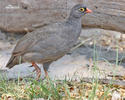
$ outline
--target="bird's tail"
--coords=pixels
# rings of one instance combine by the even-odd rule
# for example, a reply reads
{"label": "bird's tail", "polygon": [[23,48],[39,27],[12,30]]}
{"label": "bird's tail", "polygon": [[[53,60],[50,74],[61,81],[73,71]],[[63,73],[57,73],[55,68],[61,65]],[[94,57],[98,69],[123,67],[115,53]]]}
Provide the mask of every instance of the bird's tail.
{"label": "bird's tail", "polygon": [[17,64],[19,63],[18,58],[19,57],[15,56],[12,55],[6,66],[6,67],[10,69],[11,68]]}

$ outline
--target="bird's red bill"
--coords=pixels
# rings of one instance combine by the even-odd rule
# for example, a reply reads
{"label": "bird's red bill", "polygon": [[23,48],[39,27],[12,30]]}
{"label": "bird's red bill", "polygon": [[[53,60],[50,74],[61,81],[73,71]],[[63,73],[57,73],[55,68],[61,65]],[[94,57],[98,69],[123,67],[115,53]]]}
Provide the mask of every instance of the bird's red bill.
{"label": "bird's red bill", "polygon": [[86,9],[86,13],[92,13],[92,10],[91,10],[87,8]]}

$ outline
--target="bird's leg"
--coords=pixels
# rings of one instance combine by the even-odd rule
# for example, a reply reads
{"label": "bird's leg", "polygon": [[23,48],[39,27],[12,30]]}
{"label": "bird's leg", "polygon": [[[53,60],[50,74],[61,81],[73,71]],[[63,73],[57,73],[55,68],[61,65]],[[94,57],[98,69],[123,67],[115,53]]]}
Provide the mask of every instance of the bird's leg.
{"label": "bird's leg", "polygon": [[49,67],[52,62],[47,62],[43,64],[43,67],[45,74],[46,79],[48,76],[48,72],[47,72]]}
{"label": "bird's leg", "polygon": [[41,70],[35,62],[32,62],[32,66],[34,67],[37,74],[37,79],[36,77],[37,81],[40,77],[41,75]]}
{"label": "bird's leg", "polygon": [[48,73],[47,70],[44,69],[45,75],[47,77],[48,77]]}

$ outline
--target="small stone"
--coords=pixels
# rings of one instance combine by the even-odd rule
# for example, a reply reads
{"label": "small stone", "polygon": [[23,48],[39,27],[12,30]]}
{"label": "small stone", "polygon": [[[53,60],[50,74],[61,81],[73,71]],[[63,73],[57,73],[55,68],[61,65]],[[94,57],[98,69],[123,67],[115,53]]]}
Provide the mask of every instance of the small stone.
{"label": "small stone", "polygon": [[119,32],[113,32],[109,34],[113,34],[114,38],[118,40],[122,39],[121,38],[121,33]]}
{"label": "small stone", "polygon": [[121,37],[122,40],[125,40],[125,34],[122,34]]}
{"label": "small stone", "polygon": [[114,91],[112,95],[112,99],[110,100],[121,100],[121,95],[116,91]]}

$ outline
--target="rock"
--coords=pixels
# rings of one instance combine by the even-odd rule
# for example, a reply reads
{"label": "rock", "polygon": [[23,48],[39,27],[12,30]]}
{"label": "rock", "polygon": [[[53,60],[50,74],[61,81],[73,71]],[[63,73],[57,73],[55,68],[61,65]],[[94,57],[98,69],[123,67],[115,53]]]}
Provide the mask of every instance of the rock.
{"label": "rock", "polygon": [[125,1],[123,0],[115,1],[117,0],[109,0],[111,1],[105,0],[61,0],[5,0],[1,0],[0,3],[0,29],[11,32],[22,32],[31,31],[35,29],[34,27],[39,26],[37,27],[43,26],[50,23],[58,21],[61,21],[65,19],[69,13],[70,10],[72,6],[76,5],[74,4],[82,3],[82,2],[86,5],[91,9],[93,10],[93,13],[88,15],[83,18],[83,26],[86,27],[95,27],[107,29],[114,30],[122,32],[125,32],[125,27],[124,29],[125,23],[125,9],[124,4],[125,6]]}
{"label": "rock", "polygon": [[112,95],[112,99],[110,100],[121,100],[121,96],[120,93],[119,93],[116,91],[114,91]]}
{"label": "rock", "polygon": [[82,39],[82,37],[85,38],[98,37],[99,37],[100,39],[101,35],[105,35],[111,38],[112,38],[112,37],[116,39],[116,40],[125,39],[125,34],[123,34],[120,32],[109,30],[96,28],[87,29],[89,28],[86,29],[86,28],[81,31],[81,35],[80,35]]}
{"label": "rock", "polygon": [[83,0],[84,3],[85,1],[86,6],[87,4],[89,8],[93,10],[93,14],[91,14],[87,16],[86,15],[83,21],[84,26],[94,27],[98,27],[106,29],[114,30],[118,31],[125,32],[125,27],[124,29],[125,23],[125,9],[124,4],[125,6],[125,1],[123,0],[109,0],[111,1],[105,0]]}
{"label": "rock", "polygon": [[64,20],[67,15],[72,7],[76,4],[81,3],[82,3],[82,0],[5,0],[1,0],[0,3],[0,29],[2,29],[6,31],[13,32],[21,32],[32,31],[34,29],[33,26],[39,24],[42,26],[46,24],[58,21]]}

